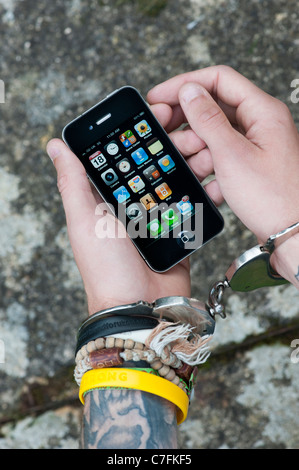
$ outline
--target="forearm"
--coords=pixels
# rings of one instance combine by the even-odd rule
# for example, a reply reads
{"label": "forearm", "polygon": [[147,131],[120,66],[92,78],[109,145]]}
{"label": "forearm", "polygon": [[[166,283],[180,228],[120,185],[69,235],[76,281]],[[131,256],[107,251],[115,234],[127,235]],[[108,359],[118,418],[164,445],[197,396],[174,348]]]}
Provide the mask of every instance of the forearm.
{"label": "forearm", "polygon": [[177,429],[176,406],[164,399],[148,393],[135,390],[119,390],[108,389],[106,390],[94,390],[86,394],[85,398],[82,433],[82,448],[87,449],[152,449],[156,448],[173,449],[177,448]]}
{"label": "forearm", "polygon": [[[156,351],[145,346],[145,339],[150,339],[152,334],[156,340],[158,331],[168,338],[173,338],[167,329],[172,327],[172,323],[159,323],[156,328],[120,333],[131,338],[115,338],[111,336],[102,336],[98,328],[104,331],[103,319],[92,322],[79,330],[74,377],[79,387],[79,398],[84,405],[82,443],[82,448],[123,449],[177,448],[177,425],[187,417],[190,391],[193,385],[194,375],[194,367],[184,363],[172,353],[165,343],[161,357]],[[196,355],[204,347],[199,336],[195,334]],[[188,347],[184,338],[177,346],[178,350]],[[94,341],[90,338],[99,334],[101,336]],[[137,337],[144,342],[135,341]],[[113,324],[110,316],[108,321]]]}

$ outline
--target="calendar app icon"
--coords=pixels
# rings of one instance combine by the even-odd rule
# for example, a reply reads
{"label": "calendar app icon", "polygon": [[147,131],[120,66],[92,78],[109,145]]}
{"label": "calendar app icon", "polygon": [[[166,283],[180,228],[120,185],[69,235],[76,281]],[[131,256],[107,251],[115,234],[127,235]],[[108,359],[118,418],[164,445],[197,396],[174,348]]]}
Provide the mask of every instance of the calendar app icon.
{"label": "calendar app icon", "polygon": [[89,160],[95,168],[99,168],[105,164],[106,163],[106,159],[102,153],[100,152],[102,151],[98,151],[89,156]]}

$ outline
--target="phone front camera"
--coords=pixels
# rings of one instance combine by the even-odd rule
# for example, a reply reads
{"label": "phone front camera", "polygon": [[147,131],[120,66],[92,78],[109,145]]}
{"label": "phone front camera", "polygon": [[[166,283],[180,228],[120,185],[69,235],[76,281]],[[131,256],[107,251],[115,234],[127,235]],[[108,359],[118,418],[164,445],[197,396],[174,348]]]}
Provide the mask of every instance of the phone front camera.
{"label": "phone front camera", "polygon": [[89,130],[93,130],[93,126],[91,124],[89,127]]}

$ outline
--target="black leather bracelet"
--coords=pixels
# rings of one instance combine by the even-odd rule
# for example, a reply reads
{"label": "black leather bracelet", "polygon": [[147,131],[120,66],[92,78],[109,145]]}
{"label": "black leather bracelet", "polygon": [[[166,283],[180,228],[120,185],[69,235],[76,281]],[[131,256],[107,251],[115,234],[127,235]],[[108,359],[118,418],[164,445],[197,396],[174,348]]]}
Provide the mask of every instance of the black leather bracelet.
{"label": "black leather bracelet", "polygon": [[154,318],[143,316],[138,316],[116,315],[104,318],[100,318],[82,328],[80,328],[77,339],[76,352],[89,342],[98,338],[124,332],[155,328],[158,324],[158,320]]}

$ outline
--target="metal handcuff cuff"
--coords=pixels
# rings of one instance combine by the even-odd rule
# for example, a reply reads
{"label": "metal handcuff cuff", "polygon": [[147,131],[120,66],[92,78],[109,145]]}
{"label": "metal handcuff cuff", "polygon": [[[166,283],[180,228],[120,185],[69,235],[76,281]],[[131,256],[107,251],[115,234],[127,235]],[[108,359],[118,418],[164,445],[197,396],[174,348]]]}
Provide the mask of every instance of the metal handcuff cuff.
{"label": "metal handcuff cuff", "polygon": [[282,285],[289,282],[272,270],[270,263],[270,257],[276,247],[299,231],[299,222],[270,237],[264,245],[257,245],[237,257],[226,272],[224,280],[214,283],[210,291],[208,301],[204,303],[196,299],[179,296],[171,296],[160,298],[151,303],[143,301],[103,310],[92,315],[82,323],[78,333],[78,337],[95,322],[101,319],[114,316],[124,315],[153,318],[159,320],[189,324],[194,332],[201,336],[214,334],[216,315],[226,318],[225,309],[222,301],[224,290],[230,287],[233,291],[244,292],[251,291],[262,287]]}

